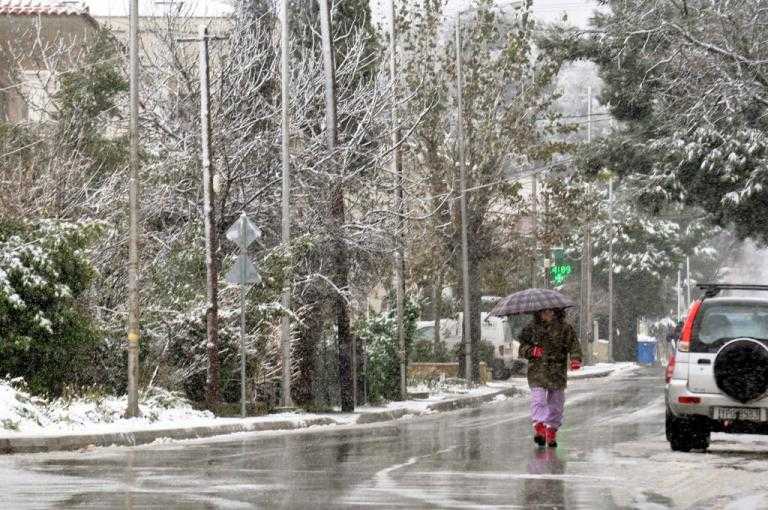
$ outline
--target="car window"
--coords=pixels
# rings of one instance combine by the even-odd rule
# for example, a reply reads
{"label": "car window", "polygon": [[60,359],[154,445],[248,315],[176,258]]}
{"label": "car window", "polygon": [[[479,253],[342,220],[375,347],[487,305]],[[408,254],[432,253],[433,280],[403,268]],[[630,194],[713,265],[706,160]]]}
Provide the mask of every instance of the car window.
{"label": "car window", "polygon": [[704,346],[713,346],[720,345],[730,339],[745,337],[768,341],[768,306],[749,304],[717,304],[706,307],[697,318],[694,327],[693,336],[694,342]]}

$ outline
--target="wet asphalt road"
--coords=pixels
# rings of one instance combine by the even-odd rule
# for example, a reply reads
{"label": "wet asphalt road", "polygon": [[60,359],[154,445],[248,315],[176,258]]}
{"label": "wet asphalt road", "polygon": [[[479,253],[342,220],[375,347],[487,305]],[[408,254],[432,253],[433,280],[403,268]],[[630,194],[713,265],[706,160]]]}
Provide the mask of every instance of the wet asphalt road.
{"label": "wet asphalt road", "polygon": [[[645,369],[625,375],[571,382],[565,416],[557,450],[536,448],[532,442],[527,397],[523,396],[460,412],[445,413],[376,426],[331,428],[300,433],[247,434],[181,443],[160,443],[134,448],[107,448],[90,452],[6,457],[0,459],[0,499],[4,509],[45,508],[111,508],[132,509],[155,508],[309,508],[569,508],[606,509],[626,507],[613,500],[617,483],[610,466],[617,460],[614,445],[654,439],[658,447],[663,430],[663,381],[660,369]],[[646,502],[659,508],[670,507],[670,501],[648,489]]]}

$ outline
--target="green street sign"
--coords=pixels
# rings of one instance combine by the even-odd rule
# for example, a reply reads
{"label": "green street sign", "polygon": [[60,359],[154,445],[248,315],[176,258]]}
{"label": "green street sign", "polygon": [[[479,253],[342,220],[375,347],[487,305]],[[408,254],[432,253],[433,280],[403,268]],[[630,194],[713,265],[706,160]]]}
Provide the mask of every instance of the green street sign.
{"label": "green street sign", "polygon": [[553,263],[549,270],[551,279],[553,284],[560,285],[564,283],[564,282],[573,271],[573,267],[565,258],[565,250],[562,248],[551,248],[551,255]]}
{"label": "green street sign", "polygon": [[555,285],[560,285],[564,283],[568,276],[572,273],[573,269],[570,264],[562,264],[558,265],[555,265],[550,268],[550,274],[552,281]]}

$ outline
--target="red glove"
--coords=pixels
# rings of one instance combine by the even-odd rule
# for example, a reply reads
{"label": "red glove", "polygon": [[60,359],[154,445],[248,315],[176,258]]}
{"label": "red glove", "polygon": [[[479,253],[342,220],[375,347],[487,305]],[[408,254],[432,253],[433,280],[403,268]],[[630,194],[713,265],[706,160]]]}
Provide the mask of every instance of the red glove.
{"label": "red glove", "polygon": [[531,356],[535,359],[540,359],[543,355],[544,351],[543,347],[539,346],[534,346],[531,352]]}
{"label": "red glove", "polygon": [[570,369],[575,371],[580,369],[582,365],[581,360],[577,359],[572,359],[570,363]]}

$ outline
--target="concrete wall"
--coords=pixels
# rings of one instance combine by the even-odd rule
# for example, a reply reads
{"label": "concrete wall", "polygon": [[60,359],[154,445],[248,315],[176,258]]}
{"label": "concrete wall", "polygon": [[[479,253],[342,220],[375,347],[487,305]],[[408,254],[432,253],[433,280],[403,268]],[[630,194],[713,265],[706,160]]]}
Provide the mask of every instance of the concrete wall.
{"label": "concrete wall", "polygon": [[[408,368],[408,379],[439,379],[441,376],[445,378],[454,378],[459,377],[458,372],[459,367],[458,363],[409,363]],[[480,362],[480,383],[485,384],[491,381],[491,372],[484,362]]]}

